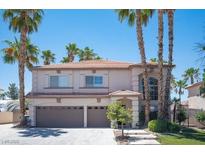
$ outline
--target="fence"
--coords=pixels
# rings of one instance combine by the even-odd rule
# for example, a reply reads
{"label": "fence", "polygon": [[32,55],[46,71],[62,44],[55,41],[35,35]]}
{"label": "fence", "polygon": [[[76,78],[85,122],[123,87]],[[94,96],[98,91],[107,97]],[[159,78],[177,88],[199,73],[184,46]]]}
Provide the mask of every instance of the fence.
{"label": "fence", "polygon": [[[204,125],[197,121],[195,117],[197,113],[198,112],[202,110],[198,109],[192,109],[188,107],[190,106],[186,105],[179,105],[186,110],[187,115],[187,119],[183,122],[181,123],[184,125],[190,127],[192,127],[205,128],[205,125]],[[171,112],[171,121],[173,121],[173,118],[174,112],[172,107]],[[176,110],[176,114],[175,112],[176,116],[179,110],[177,109]]]}
{"label": "fence", "polygon": [[20,113],[21,112],[0,112],[0,124],[11,123],[15,123],[20,121],[20,116],[21,118]]}

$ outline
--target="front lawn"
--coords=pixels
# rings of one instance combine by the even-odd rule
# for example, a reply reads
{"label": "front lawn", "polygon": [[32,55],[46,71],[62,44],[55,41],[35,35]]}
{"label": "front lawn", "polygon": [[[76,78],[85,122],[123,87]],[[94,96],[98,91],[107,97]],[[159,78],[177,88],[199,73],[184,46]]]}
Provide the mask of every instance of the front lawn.
{"label": "front lawn", "polygon": [[158,134],[158,140],[161,144],[172,145],[197,145],[202,144],[200,145],[205,145],[205,131],[201,131],[196,129],[187,128],[183,128],[181,133],[162,133]]}

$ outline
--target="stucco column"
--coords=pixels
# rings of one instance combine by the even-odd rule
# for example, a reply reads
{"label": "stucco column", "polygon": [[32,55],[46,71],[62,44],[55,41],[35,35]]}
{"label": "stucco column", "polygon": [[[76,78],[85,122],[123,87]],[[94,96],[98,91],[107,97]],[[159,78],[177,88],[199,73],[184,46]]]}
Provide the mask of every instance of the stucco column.
{"label": "stucco column", "polygon": [[36,106],[31,105],[29,106],[29,110],[30,114],[29,112],[31,121],[31,126],[36,126]]}
{"label": "stucco column", "polygon": [[84,127],[87,127],[87,107],[88,106],[84,105]]}
{"label": "stucco column", "polygon": [[136,123],[138,126],[139,122],[139,104],[138,99],[134,99],[136,100],[132,100],[132,105],[133,117],[132,128],[137,128]]}

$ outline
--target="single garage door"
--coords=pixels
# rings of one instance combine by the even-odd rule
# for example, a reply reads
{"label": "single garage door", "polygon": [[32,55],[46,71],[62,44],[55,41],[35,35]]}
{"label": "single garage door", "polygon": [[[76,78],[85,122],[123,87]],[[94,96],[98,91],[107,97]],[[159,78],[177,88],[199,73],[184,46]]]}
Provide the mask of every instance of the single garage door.
{"label": "single garage door", "polygon": [[110,122],[107,118],[106,113],[107,109],[106,106],[89,106],[87,109],[87,126],[90,127],[110,127]]}
{"label": "single garage door", "polygon": [[41,107],[37,107],[36,112],[36,123],[37,127],[46,127],[63,128],[71,127],[69,128],[74,128],[83,127],[84,119],[84,115],[83,113],[84,111],[82,106],[79,107],[75,106],[70,107],[64,106],[46,106]]}

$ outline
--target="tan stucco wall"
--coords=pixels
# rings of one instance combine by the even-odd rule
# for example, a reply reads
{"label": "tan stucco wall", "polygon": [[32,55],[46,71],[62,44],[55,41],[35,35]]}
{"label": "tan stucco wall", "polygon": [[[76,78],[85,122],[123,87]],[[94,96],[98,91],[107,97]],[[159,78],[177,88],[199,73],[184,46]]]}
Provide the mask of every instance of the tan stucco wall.
{"label": "tan stucco wall", "polygon": [[200,92],[199,88],[200,90],[200,85],[198,86],[196,86],[188,88],[188,97],[199,96],[200,96]]}
{"label": "tan stucco wall", "polygon": [[[92,70],[63,70],[61,71],[61,75],[68,75],[69,77],[69,87],[73,87],[69,89],[46,89],[44,88],[49,87],[49,75],[58,75],[56,71],[48,70],[44,71],[40,71],[34,70],[32,73],[32,92],[58,92],[60,93],[65,92],[70,93],[68,92],[91,93],[105,93],[123,89],[127,90],[131,90],[131,71],[129,70],[97,70],[94,74]],[[85,75],[98,75],[103,76],[103,84],[102,86],[106,88],[99,88],[101,89],[95,88],[96,89],[89,88],[82,88],[85,87]]]}
{"label": "tan stucco wall", "polygon": [[[72,93],[72,92],[79,93],[106,93],[115,91],[120,90],[128,90],[139,91],[139,75],[142,74],[143,70],[142,68],[137,68],[135,67],[131,69],[117,69],[113,70],[113,69],[104,70],[98,69],[95,73],[91,70],[61,70],[61,74],[63,75],[67,75],[69,78],[69,87],[71,88],[61,89],[46,89],[46,87],[49,87],[49,75],[58,75],[57,71],[53,70],[46,70],[42,71],[34,70],[32,72],[32,92],[44,92],[49,93],[47,92]],[[103,76],[103,85],[101,85],[105,88],[94,88],[96,89],[88,88],[82,88],[85,87],[85,75],[99,75]],[[158,72],[157,68],[153,69],[149,69],[149,77],[153,77],[158,78],[159,73]],[[164,80],[166,75],[166,70],[164,70]]]}
{"label": "tan stucco wall", "polygon": [[0,124],[8,123],[19,122],[20,120],[20,112],[0,112]]}
{"label": "tan stucco wall", "polygon": [[194,97],[189,97],[188,100],[189,108],[192,109],[201,109],[205,110],[205,98],[199,97],[201,96],[192,96]]}

